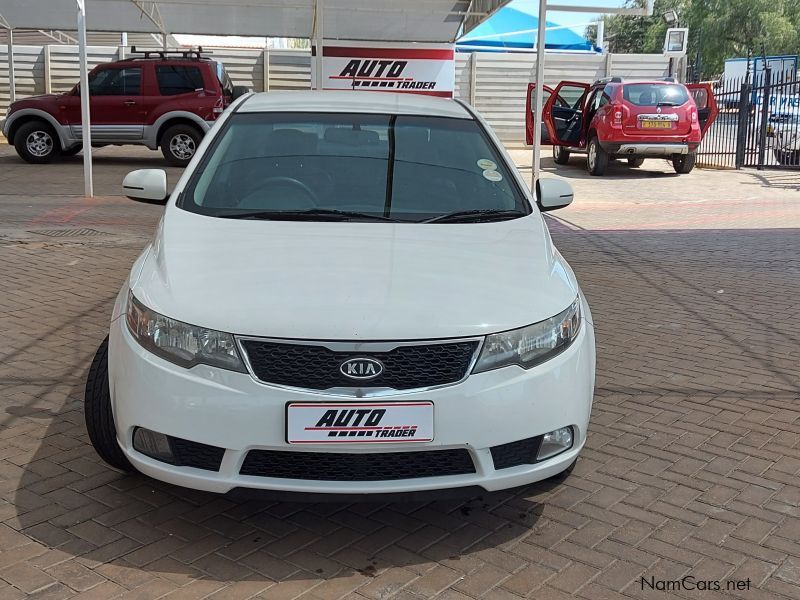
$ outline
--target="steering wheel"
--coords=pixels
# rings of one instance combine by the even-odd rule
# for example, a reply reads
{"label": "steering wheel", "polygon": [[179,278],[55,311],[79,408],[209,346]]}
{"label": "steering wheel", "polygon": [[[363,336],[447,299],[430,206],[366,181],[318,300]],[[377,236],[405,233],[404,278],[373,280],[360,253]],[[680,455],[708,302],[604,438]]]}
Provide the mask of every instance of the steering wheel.
{"label": "steering wheel", "polygon": [[[272,176],[258,183],[258,188],[254,190],[242,198],[239,202],[238,208],[252,208],[256,209],[263,208],[267,210],[273,209],[280,210],[290,210],[308,208],[314,208],[318,206],[318,199],[315,193],[304,183],[294,178],[286,176]],[[264,206],[264,202],[265,197],[264,190],[267,186],[272,186],[278,190],[282,187],[289,189],[299,190],[305,197],[307,201],[307,206],[288,206],[282,207]],[[251,200],[256,200],[258,203],[254,206],[251,205]]]}

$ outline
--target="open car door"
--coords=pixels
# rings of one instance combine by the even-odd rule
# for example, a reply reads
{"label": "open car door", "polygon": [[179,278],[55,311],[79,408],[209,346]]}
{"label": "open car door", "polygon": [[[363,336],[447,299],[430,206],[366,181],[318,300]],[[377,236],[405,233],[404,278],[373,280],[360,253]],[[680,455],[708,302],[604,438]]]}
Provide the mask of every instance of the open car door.
{"label": "open car door", "polygon": [[583,142],[584,116],[584,106],[590,85],[578,82],[562,81],[557,86],[544,106],[543,121],[547,129],[551,143],[557,145],[577,147]]}
{"label": "open car door", "polygon": [[[526,107],[526,145],[533,145],[533,117],[536,83],[529,83],[527,88]],[[546,84],[543,88],[543,107],[549,98],[554,90]],[[549,144],[549,138],[546,127],[542,126],[540,144]]]}
{"label": "open car door", "polygon": [[710,84],[686,84],[687,89],[693,97],[698,110],[698,119],[701,129],[702,135],[704,136],[715,120],[718,114],[718,110],[712,88]]}

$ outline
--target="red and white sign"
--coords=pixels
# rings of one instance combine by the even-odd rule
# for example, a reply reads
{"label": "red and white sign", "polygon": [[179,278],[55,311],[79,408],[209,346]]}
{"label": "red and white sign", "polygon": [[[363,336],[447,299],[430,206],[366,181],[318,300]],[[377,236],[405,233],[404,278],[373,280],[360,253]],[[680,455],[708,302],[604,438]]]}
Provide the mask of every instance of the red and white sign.
{"label": "red and white sign", "polygon": [[[323,89],[334,90],[386,91],[416,93],[448,97],[452,97],[455,84],[455,70],[454,47],[449,44],[391,44],[371,45],[367,43],[326,41],[323,50]],[[312,56],[312,81],[316,81],[317,60]]]}
{"label": "red and white sign", "polygon": [[291,444],[314,443],[375,443],[428,442],[433,440],[433,404],[429,402],[411,402],[402,402],[308,403],[304,402],[290,403],[287,407],[287,442]]}

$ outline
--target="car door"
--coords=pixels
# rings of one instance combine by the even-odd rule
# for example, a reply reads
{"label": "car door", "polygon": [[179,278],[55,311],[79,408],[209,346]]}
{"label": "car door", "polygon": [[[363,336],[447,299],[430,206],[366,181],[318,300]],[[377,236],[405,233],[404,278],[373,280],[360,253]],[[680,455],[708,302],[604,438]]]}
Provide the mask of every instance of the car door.
{"label": "car door", "polygon": [[698,119],[701,129],[702,135],[704,136],[715,120],[718,114],[718,109],[711,84],[686,84],[686,87],[694,99],[696,105],[698,110]]}
{"label": "car door", "polygon": [[[135,66],[112,66],[96,68],[89,77],[91,133],[93,141],[102,142],[123,142],[127,140],[133,141],[142,139],[145,112],[142,102],[142,65]],[[75,102],[76,106],[68,113],[71,135],[75,138],[80,138],[82,129],[79,102]],[[78,88],[78,95],[82,92]]]}
{"label": "car door", "polygon": [[580,147],[585,145],[584,129],[586,125],[584,115],[586,97],[591,86],[581,82],[562,81],[557,86],[544,106],[543,120],[548,132],[552,144],[575,147]]}
{"label": "car door", "polygon": [[[526,113],[525,117],[526,123],[526,145],[533,145],[533,118],[536,84],[537,83],[533,82],[528,84],[526,102]],[[545,85],[543,88],[543,105],[547,102],[554,90],[549,86]],[[542,127],[540,144],[549,144],[549,138],[546,127]]]}

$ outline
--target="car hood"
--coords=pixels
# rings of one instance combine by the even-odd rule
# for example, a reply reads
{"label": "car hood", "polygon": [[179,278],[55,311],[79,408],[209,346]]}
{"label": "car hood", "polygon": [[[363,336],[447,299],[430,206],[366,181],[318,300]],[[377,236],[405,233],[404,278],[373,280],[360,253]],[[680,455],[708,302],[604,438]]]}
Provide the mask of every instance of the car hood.
{"label": "car hood", "polygon": [[132,273],[132,290],[139,300],[157,312],[188,323],[235,334],[300,339],[355,340],[428,339],[480,335],[515,328],[546,319],[567,308],[579,291],[571,270],[552,244],[542,218],[537,212],[525,218],[493,223],[465,224],[400,224],[367,222],[307,222],[221,219],[194,214],[170,206],[161,222],[151,248],[138,273]]}
{"label": "car hood", "polygon": [[16,101],[9,106],[9,114],[14,111],[23,108],[37,107],[43,104],[48,105],[58,98],[62,97],[67,94],[42,94],[40,95],[30,96]]}

